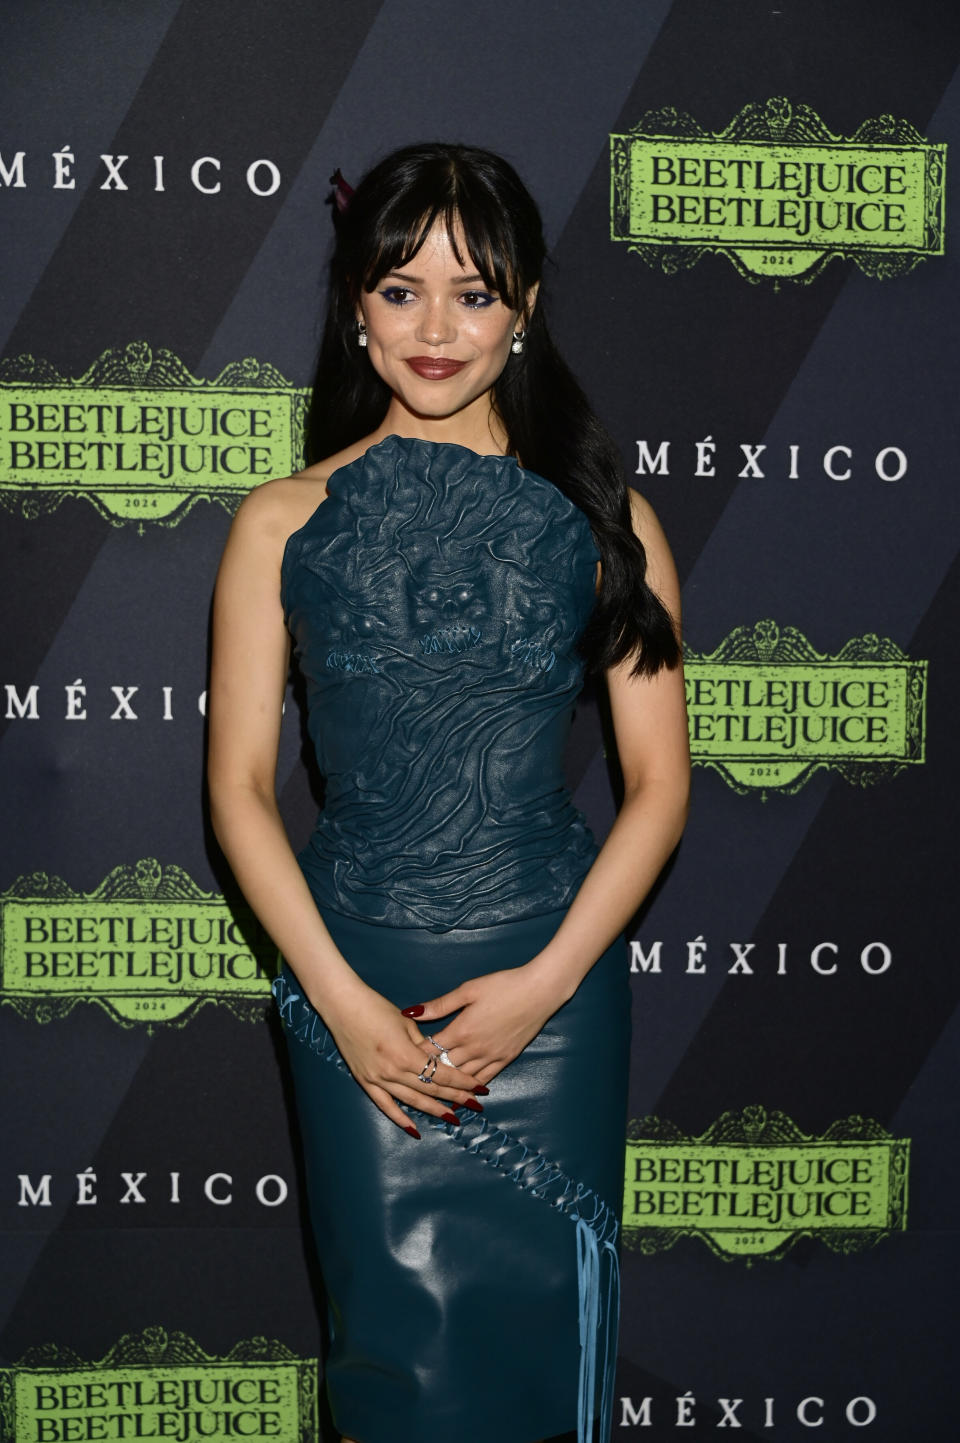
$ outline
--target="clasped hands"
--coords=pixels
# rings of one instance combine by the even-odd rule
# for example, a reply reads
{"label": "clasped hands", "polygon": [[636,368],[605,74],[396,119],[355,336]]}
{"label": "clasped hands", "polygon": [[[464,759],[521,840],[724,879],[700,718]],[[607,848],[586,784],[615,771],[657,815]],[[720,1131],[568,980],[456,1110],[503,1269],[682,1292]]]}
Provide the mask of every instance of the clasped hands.
{"label": "clasped hands", "polygon": [[[454,1124],[461,1122],[448,1105],[483,1111],[475,1096],[487,1094],[487,1085],[533,1039],[564,1000],[546,971],[529,964],[469,979],[445,994],[400,1011],[366,984],[360,1005],[350,1007],[342,1019],[328,1022],[351,1074],[384,1114],[413,1136],[420,1137],[400,1103]],[[438,1049],[445,1050],[451,1065],[440,1062],[428,1083],[417,1080],[427,1061],[438,1057]],[[434,1046],[416,1025],[442,1020],[458,1014],[431,1035]]]}

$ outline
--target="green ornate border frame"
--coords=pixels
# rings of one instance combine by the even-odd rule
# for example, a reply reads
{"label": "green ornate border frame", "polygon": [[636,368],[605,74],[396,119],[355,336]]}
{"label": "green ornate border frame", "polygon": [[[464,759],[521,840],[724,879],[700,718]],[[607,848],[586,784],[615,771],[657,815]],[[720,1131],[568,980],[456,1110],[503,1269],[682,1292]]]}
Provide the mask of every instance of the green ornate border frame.
{"label": "green ornate border frame", "polygon": [[[646,1227],[624,1224],[624,1245],[648,1257],[670,1250],[681,1238],[696,1237],[703,1241],[721,1260],[751,1265],[756,1261],[781,1260],[801,1238],[815,1238],[837,1254],[850,1255],[866,1251],[891,1234],[906,1229],[910,1140],[896,1138],[874,1121],[855,1114],[834,1123],[819,1135],[807,1134],[784,1112],[753,1104],[740,1111],[726,1111],[700,1135],[687,1134],[669,1121],[650,1115],[628,1123],[627,1143],[756,1148],[769,1147],[820,1147],[846,1143],[872,1143],[886,1146],[890,1156],[890,1181],[887,1224],[884,1228],[836,1229],[796,1228],[774,1249],[743,1253],[724,1248],[705,1226],[666,1228]],[[754,1230],[747,1223],[739,1231],[747,1233]]]}
{"label": "green ornate border frame", "polygon": [[[776,290],[784,279],[808,285],[834,259],[852,259],[863,273],[878,280],[906,274],[929,254],[943,254],[946,145],[927,142],[911,123],[888,114],[865,120],[850,137],[832,132],[810,106],[779,95],[745,105],[721,132],[709,132],[689,113],[671,106],[646,111],[628,133],[611,133],[610,239],[628,242],[628,249],[648,265],[670,275],[694,267],[706,253],[725,254],[742,277],[754,283],[772,278]],[[789,249],[810,252],[809,264],[774,274],[757,268],[748,251],[761,243],[743,238],[726,241],[669,240],[662,242],[634,237],[630,230],[630,146],[635,139],[694,140],[717,143],[752,142],[773,146],[922,148],[925,152],[924,243],[922,250],[888,249],[852,244],[823,248],[815,243]],[[784,247],[765,243],[762,248],[774,253]]]}
{"label": "green ornate border frame", "polygon": [[[209,1004],[225,1007],[234,1017],[246,1022],[262,1020],[270,1003],[269,978],[277,972],[278,955],[274,947],[261,953],[253,940],[248,945],[265,977],[262,985],[245,992],[218,991],[214,982],[208,992],[179,992],[167,997],[157,988],[116,987],[95,991],[78,987],[75,992],[33,995],[26,991],[8,992],[3,971],[5,956],[5,904],[13,902],[109,904],[115,902],[140,904],[145,910],[158,903],[212,905],[223,909],[233,922],[256,933],[259,926],[249,909],[238,903],[233,907],[221,895],[202,890],[183,868],[146,857],[133,864],[119,864],[90,892],[78,892],[61,878],[41,871],[19,877],[0,897],[0,1003],[13,1007],[21,1016],[41,1024],[66,1017],[79,1002],[96,1003],[124,1027],[145,1026],[150,1034],[156,1025],[183,1026],[201,1006]],[[135,1006],[142,997],[156,1005],[145,1011]]]}
{"label": "green ornate border frame", "polygon": [[[759,793],[762,801],[772,793],[789,796],[799,791],[817,771],[825,769],[837,772],[848,783],[863,789],[892,779],[908,767],[925,761],[925,736],[927,661],[910,659],[892,639],[869,633],[851,639],[835,654],[818,652],[797,627],[780,625],[769,617],[734,629],[712,652],[698,652],[684,645],[684,662],[721,666],[732,663],[762,666],[795,666],[827,664],[854,669],[860,664],[887,664],[906,672],[906,754],[887,761],[851,760],[828,755],[810,758],[793,777],[779,785],[759,779],[754,786],[746,783],[731,770],[732,765],[747,766],[751,759],[745,756],[736,763],[693,749],[693,764],[716,770],[733,790],[743,795]],[[778,764],[765,754],[754,759],[759,766]],[[785,758],[782,764],[796,766],[803,758]]]}
{"label": "green ornate border frame", "polygon": [[[233,402],[283,398],[286,434],[283,452],[292,471],[302,466],[309,389],[293,387],[274,366],[250,356],[229,364],[212,380],[197,378],[169,348],[153,348],[146,340],[135,340],[121,347],[107,348],[80,377],[70,378],[48,361],[26,353],[0,360],[0,403],[6,389],[53,388],[63,391],[65,400],[84,401],[85,393],[108,394],[117,405],[148,392],[154,404],[163,405],[171,393],[188,393],[200,405],[223,393]],[[0,473],[0,505],[31,520],[52,513],[66,497],[85,497],[112,526],[135,524],[142,535],[147,525],[175,526],[199,500],[216,502],[232,513],[253,485],[269,478],[265,475],[217,481],[199,476],[196,483],[153,482],[145,475],[139,486],[136,480],[113,481],[107,472],[98,479],[68,480],[61,486],[44,483],[30,487],[27,473],[22,477]]]}
{"label": "green ornate border frame", "polygon": [[157,1368],[234,1364],[292,1364],[297,1372],[299,1443],[315,1443],[317,1436],[317,1359],[300,1358],[280,1342],[260,1336],[238,1342],[223,1356],[206,1353],[187,1333],[150,1325],[139,1333],[123,1335],[99,1360],[85,1360],[70,1347],[54,1344],[43,1344],[29,1348],[16,1365],[0,1368],[0,1423],[3,1437],[15,1443],[15,1380],[18,1373],[35,1370],[89,1370],[93,1368],[142,1370],[146,1374]]}

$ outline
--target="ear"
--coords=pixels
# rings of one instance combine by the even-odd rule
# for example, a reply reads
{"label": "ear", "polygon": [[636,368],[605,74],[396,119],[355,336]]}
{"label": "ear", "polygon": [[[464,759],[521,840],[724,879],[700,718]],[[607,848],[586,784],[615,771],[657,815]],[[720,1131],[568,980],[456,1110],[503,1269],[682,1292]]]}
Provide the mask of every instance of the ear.
{"label": "ear", "polygon": [[530,318],[535,308],[540,283],[536,282],[527,290],[524,303],[524,306],[519,318],[520,322],[525,326],[529,323]]}

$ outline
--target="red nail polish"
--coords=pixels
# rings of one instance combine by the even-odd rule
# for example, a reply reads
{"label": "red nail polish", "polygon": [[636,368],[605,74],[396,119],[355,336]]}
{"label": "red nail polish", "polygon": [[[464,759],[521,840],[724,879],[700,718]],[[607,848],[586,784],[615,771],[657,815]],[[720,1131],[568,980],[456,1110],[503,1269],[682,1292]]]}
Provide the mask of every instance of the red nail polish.
{"label": "red nail polish", "polygon": [[413,1137],[418,1140],[420,1140],[421,1135],[415,1127],[411,1125],[407,1125],[404,1130]]}
{"label": "red nail polish", "polygon": [[421,1015],[425,1010],[425,1005],[418,1004],[407,1008],[402,1009],[402,1016],[410,1018],[415,1018]]}
{"label": "red nail polish", "polygon": [[442,1121],[455,1126],[460,1126],[459,1119],[451,1112],[445,1112],[441,1114]]}
{"label": "red nail polish", "polygon": [[473,1089],[473,1090],[476,1095],[485,1096],[489,1095],[489,1088],[482,1085],[480,1085]]}
{"label": "red nail polish", "polygon": [[472,1098],[468,1098],[462,1105],[473,1112],[482,1113],[483,1111],[482,1105]]}

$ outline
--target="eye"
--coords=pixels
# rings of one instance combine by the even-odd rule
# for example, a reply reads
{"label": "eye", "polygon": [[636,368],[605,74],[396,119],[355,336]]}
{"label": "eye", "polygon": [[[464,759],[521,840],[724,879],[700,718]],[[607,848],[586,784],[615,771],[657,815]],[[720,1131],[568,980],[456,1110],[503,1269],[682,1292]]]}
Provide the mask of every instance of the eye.
{"label": "eye", "polygon": [[493,304],[497,298],[496,296],[486,291],[479,291],[475,290],[462,293],[461,299],[468,308],[477,309],[485,308]]}
{"label": "eye", "polygon": [[381,296],[391,305],[400,306],[406,305],[414,298],[412,291],[405,287],[393,286],[384,288],[380,292]]}

